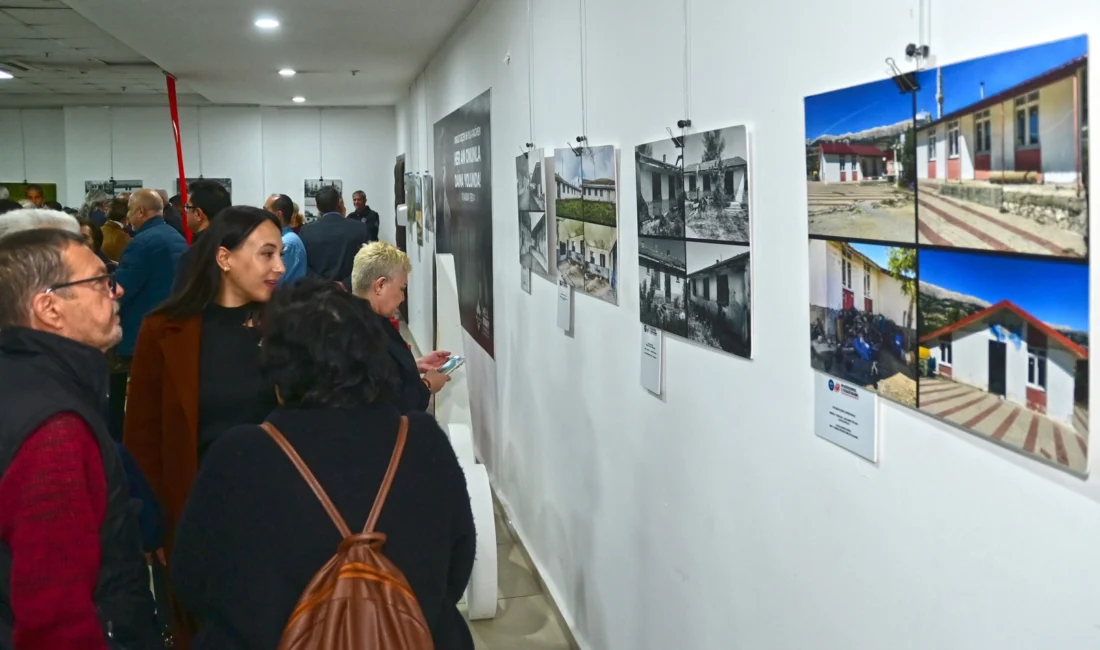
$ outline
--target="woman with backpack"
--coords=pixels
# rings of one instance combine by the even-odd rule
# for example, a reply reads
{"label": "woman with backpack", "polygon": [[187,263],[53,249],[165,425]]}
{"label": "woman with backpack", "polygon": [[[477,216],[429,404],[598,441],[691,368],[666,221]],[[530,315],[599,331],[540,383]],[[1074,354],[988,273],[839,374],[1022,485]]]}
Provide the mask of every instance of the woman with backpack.
{"label": "woman with backpack", "polygon": [[[387,351],[387,335],[370,305],[326,281],[307,278],[277,290],[264,315],[261,360],[263,372],[276,388],[281,405],[262,426],[240,426],[228,431],[206,455],[179,525],[171,570],[172,583],[182,606],[203,622],[191,648],[217,650],[333,647],[424,648],[472,650],[474,646],[464,618],[457,608],[473,569],[475,532],[464,475],[446,436],[431,415],[413,412],[405,418],[393,404],[396,371]],[[404,641],[378,645],[390,626],[379,623],[400,620],[410,627]],[[322,645],[304,631],[335,629],[348,644]],[[338,610],[362,624],[340,626]],[[332,512],[327,512],[319,495],[331,498]],[[297,468],[290,455],[299,456],[305,468]],[[316,477],[316,492],[303,475]],[[373,599],[371,594],[384,592],[393,597]],[[367,526],[371,512],[378,514],[373,526]]]}

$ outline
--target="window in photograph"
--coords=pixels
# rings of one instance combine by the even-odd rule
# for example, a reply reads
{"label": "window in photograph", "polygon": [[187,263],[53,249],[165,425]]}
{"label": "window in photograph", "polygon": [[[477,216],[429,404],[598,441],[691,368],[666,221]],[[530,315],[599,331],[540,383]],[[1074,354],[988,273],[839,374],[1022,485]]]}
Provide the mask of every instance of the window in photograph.
{"label": "window in photograph", "polygon": [[693,192],[697,191],[697,176],[693,175],[689,177],[689,191]]}
{"label": "window in photograph", "polygon": [[851,254],[849,250],[844,249],[843,254],[844,259],[842,259],[842,283],[845,288],[850,289],[852,288],[852,269]]}
{"label": "window in photograph", "polygon": [[947,124],[947,132],[949,155],[950,158],[957,158],[959,155],[959,121],[955,121]]}
{"label": "window in photograph", "polygon": [[710,300],[710,278],[703,278],[703,300]]}
{"label": "window in photograph", "polygon": [[950,340],[943,340],[940,344],[940,363],[946,365],[952,365],[952,344]]}
{"label": "window in photograph", "polygon": [[989,109],[979,113],[975,117],[975,145],[977,153],[989,153],[991,150],[991,119]]}
{"label": "window in photograph", "polygon": [[934,133],[930,133],[928,137],[927,154],[929,160],[936,160],[936,137]]}
{"label": "window in photograph", "polygon": [[719,275],[717,278],[717,301],[720,306],[729,306],[729,278],[725,275]]}
{"label": "window in photograph", "polygon": [[703,176],[703,192],[707,192],[711,191],[711,179],[709,173],[705,173]]}
{"label": "window in photograph", "polygon": [[1039,142],[1039,92],[1035,91],[1025,97],[1020,97],[1015,100],[1016,114],[1016,141],[1017,147],[1024,147],[1037,146]]}
{"label": "window in photograph", "polygon": [[658,202],[663,201],[661,176],[658,174],[652,174],[652,194],[653,202]]}
{"label": "window in photograph", "polygon": [[865,262],[864,267],[864,290],[865,296],[871,296],[871,266]]}
{"label": "window in photograph", "polygon": [[840,171],[845,171],[846,169],[847,158],[842,156],[839,160]]}
{"label": "window in photograph", "polygon": [[1043,348],[1029,348],[1028,359],[1028,384],[1045,390],[1047,387],[1047,350]]}

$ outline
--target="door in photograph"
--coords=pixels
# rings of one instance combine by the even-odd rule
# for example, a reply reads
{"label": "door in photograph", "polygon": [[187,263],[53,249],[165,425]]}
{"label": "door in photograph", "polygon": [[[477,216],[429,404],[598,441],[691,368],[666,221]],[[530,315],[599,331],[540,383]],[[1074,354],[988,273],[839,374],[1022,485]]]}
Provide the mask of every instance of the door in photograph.
{"label": "door in photograph", "polygon": [[843,289],[842,306],[843,310],[849,310],[854,308],[854,292],[848,289]]}
{"label": "door in photograph", "polygon": [[868,313],[873,313],[873,302],[872,298],[867,297],[864,301],[864,311]]}
{"label": "door in photograph", "polygon": [[664,275],[665,282],[664,283],[664,292],[666,300],[671,300],[671,275],[666,272]]}
{"label": "door in photograph", "polygon": [[1007,345],[1005,342],[993,340],[989,342],[989,393],[1003,397],[1006,397],[1006,379]]}

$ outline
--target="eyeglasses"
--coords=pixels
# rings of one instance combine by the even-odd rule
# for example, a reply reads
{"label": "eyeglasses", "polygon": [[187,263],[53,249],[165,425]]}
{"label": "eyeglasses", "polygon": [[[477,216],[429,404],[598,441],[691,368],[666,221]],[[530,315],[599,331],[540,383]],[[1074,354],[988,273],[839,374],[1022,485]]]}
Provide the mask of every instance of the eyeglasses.
{"label": "eyeglasses", "polygon": [[199,208],[191,204],[187,204],[183,206],[183,207],[185,211],[195,211]]}
{"label": "eyeglasses", "polygon": [[101,290],[106,289],[108,295],[113,295],[117,292],[118,284],[112,273],[80,280],[57,284],[45,289],[42,293],[53,293],[60,290],[74,287],[86,284],[97,283],[97,288]]}

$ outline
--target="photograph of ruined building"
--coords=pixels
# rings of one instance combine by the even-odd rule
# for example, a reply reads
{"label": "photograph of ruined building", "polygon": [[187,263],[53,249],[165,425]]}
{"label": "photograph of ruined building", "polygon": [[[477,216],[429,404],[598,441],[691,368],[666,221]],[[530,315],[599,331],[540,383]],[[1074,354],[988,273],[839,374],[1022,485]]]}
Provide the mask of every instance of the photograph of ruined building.
{"label": "photograph of ruined building", "polygon": [[916,291],[917,251],[912,248],[811,239],[809,243],[810,277],[810,342],[811,364],[814,369],[860,386],[907,406],[917,407],[917,368],[915,351],[917,320],[915,303]]}
{"label": "photograph of ruined building", "polygon": [[618,255],[617,168],[617,154],[614,146],[597,146],[578,149],[555,149],[554,190],[554,204],[557,222],[557,263],[559,272],[575,290],[612,303],[617,303]]}
{"label": "photograph of ruined building", "polygon": [[684,337],[688,336],[686,307],[684,290],[687,279],[687,261],[686,242],[682,240],[644,237],[639,237],[640,318],[641,322],[669,333]]}
{"label": "photograph of ruined building", "polygon": [[747,130],[743,125],[693,134],[684,137],[683,160],[683,185],[685,192],[685,229],[687,239],[715,241],[748,245],[750,241],[749,177]]}
{"label": "photograph of ruined building", "polygon": [[687,313],[687,338],[698,343],[746,358],[751,358],[751,331],[752,327],[751,264],[750,248],[746,246],[717,243],[688,241],[686,245],[687,261],[687,299],[685,304]]}
{"label": "photograph of ruined building", "polygon": [[685,234],[685,203],[682,137],[640,145],[635,149],[638,231],[640,236],[655,236],[683,238]]}
{"label": "photograph of ruined building", "polygon": [[916,222],[914,154],[914,113],[912,96],[902,94],[890,78],[875,82],[829,92],[805,98],[806,165],[809,235],[912,244],[916,239]]}
{"label": "photograph of ruined building", "polygon": [[919,410],[981,436],[1076,473],[1086,473],[1088,448],[1089,266],[1081,261],[938,249],[919,251],[920,284],[918,308],[920,324],[920,349]]}
{"label": "photograph of ruined building", "polygon": [[918,101],[916,176],[919,184],[918,213],[921,244],[1072,257],[1086,257],[1088,236],[1087,168],[1087,36],[1082,36],[923,71]]}

